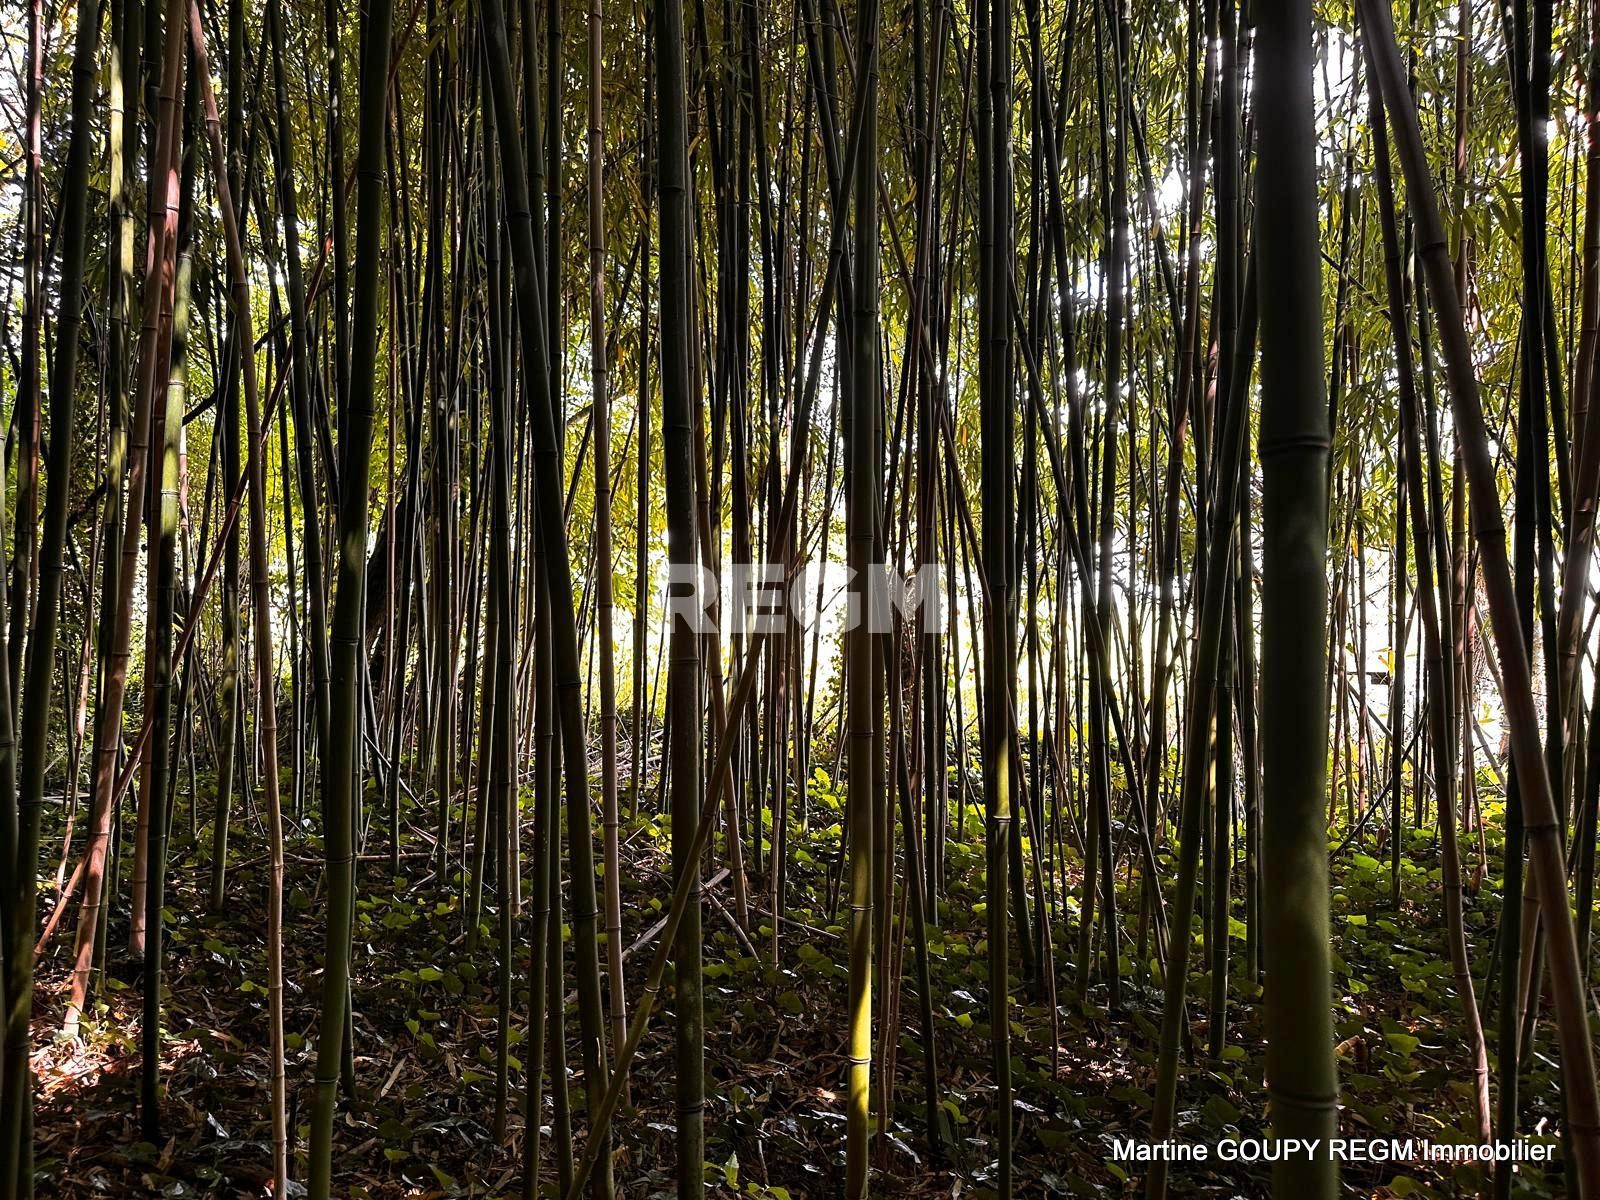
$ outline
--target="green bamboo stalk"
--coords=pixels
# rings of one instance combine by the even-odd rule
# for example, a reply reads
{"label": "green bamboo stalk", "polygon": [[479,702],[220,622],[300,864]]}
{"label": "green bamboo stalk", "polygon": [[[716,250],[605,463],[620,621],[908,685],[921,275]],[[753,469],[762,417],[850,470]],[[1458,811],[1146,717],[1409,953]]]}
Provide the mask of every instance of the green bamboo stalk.
{"label": "green bamboo stalk", "polygon": [[847,544],[858,623],[846,633],[845,702],[848,784],[846,813],[849,860],[848,1060],[845,1200],[864,1200],[868,1193],[868,1116],[872,1069],[873,857],[879,808],[884,804],[879,754],[881,717],[878,675],[881,640],[869,626],[870,599],[866,589],[868,569],[877,561],[882,447],[878,425],[879,397],[877,146],[878,3],[869,0],[860,7],[858,43],[864,86],[859,101],[865,113],[854,169],[855,191],[852,217],[854,281],[848,420],[845,431],[848,467]]}
{"label": "green bamboo stalk", "polygon": [[354,825],[360,769],[361,696],[364,593],[374,401],[377,378],[385,131],[388,113],[388,68],[393,0],[371,0],[362,13],[358,149],[356,167],[356,241],[354,295],[348,368],[337,372],[349,379],[340,424],[340,482],[337,524],[338,570],[330,642],[330,730],[348,731],[349,736],[333,736],[325,747],[323,810],[328,902],[323,982],[310,1143],[308,1190],[311,1200],[328,1200],[331,1189],[334,1120],[349,998],[352,931],[355,890]]}
{"label": "green bamboo stalk", "polygon": [[[62,176],[60,298],[56,328],[56,358],[51,372],[49,398],[50,438],[43,523],[38,548],[38,597],[26,647],[26,682],[16,724],[0,721],[0,739],[16,734],[18,773],[14,859],[5,863],[8,879],[3,888],[7,954],[4,963],[4,1078],[0,1082],[0,1197],[25,1200],[33,1195],[32,1090],[29,1038],[34,982],[33,942],[36,926],[36,880],[55,665],[56,638],[73,469],[77,355],[82,316],[80,303],[87,243],[88,182],[98,75],[95,62],[103,7],[99,0],[88,0],[80,9],[73,61],[67,159]],[[0,757],[9,758],[11,748],[0,746]]]}
{"label": "green bamboo stalk", "polygon": [[[1329,1137],[1337,1132],[1337,1089],[1330,994],[1328,858],[1324,814],[1328,725],[1323,649],[1326,620],[1327,466],[1331,439],[1324,381],[1316,164],[1313,142],[1311,3],[1291,0],[1258,13],[1254,115],[1258,153],[1255,244],[1260,283],[1262,524],[1263,546],[1261,690],[1263,769],[1263,956],[1268,967],[1266,1080],[1273,1128],[1278,1137]],[[1330,1152],[1287,1159],[1274,1167],[1274,1196],[1310,1199],[1337,1195],[1339,1167]]]}

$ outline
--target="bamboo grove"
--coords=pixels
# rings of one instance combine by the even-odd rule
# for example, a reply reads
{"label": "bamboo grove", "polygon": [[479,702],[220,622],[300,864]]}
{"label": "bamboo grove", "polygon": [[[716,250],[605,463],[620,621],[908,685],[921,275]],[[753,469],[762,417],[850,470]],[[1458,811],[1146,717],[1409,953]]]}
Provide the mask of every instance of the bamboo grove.
{"label": "bamboo grove", "polygon": [[[0,489],[0,1199],[85,1194],[756,1196],[1347,1194],[1600,1195],[1600,1104],[1592,1043],[1600,740],[1595,530],[1600,479],[1600,7],[1540,0],[1185,0],[589,0],[23,0],[2,15]],[[1321,1151],[1258,1166],[1114,1161],[1110,1140],[1330,1139],[1362,1132],[1556,1147],[1543,1171],[1504,1162],[1411,1175]]]}

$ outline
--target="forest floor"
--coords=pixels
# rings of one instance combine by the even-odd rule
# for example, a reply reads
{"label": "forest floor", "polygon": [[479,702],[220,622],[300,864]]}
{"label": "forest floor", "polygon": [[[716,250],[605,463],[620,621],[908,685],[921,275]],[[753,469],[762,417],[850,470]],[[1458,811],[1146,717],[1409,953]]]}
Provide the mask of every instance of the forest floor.
{"label": "forest floor", "polygon": [[[180,801],[167,894],[163,1143],[141,1142],[137,1122],[140,968],[125,955],[126,903],[113,910],[111,971],[78,1042],[58,1038],[74,918],[69,911],[41,963],[35,1027],[40,1196],[256,1196],[270,1194],[264,921],[265,845],[253,813],[236,824],[224,911],[208,915],[209,832],[190,840],[185,801]],[[441,885],[424,856],[406,857],[394,875],[376,822],[361,869],[354,970],[356,1102],[342,1104],[335,1136],[335,1193],[351,1198],[520,1196],[523,985],[514,985],[511,1078],[514,1111],[503,1144],[493,1139],[498,1005],[493,911],[478,952],[467,956],[460,875]],[[823,782],[812,786],[810,830],[792,832],[791,900],[776,973],[762,961],[770,934],[735,937],[730,884],[720,883],[706,909],[707,1174],[710,1196],[785,1200],[838,1195],[843,1163],[845,955],[840,912],[828,910],[830,867],[838,861],[840,800]],[[1424,831],[1407,842],[1401,911],[1390,908],[1388,862],[1347,850],[1334,859],[1335,995],[1345,1135],[1471,1140],[1469,1069],[1442,930],[1436,838]],[[1055,920],[1056,1013],[1034,985],[1014,986],[1012,1014],[1018,1196],[1142,1195],[1142,1168],[1113,1162],[1113,1138],[1148,1138],[1162,997],[1158,980],[1124,947],[1121,1013],[1108,1013],[1103,981],[1080,1003],[1072,987],[1076,905]],[[964,838],[951,843],[939,929],[930,929],[941,1126],[950,1149],[937,1164],[926,1136],[920,1021],[912,947],[904,949],[895,1096],[872,1193],[891,1198],[991,1196],[995,1152],[980,824],[969,808]],[[1177,1136],[1210,1142],[1264,1132],[1263,1037],[1255,985],[1232,980],[1227,1050],[1219,1061],[1206,1060],[1206,980],[1197,974],[1190,993],[1195,1064],[1183,1073]],[[324,912],[318,839],[291,832],[284,929],[290,1118],[303,1171],[320,989]],[[617,1192],[628,1200],[674,1196],[673,994],[669,983],[632,1073],[631,1104],[618,1116]],[[624,828],[623,911],[629,987],[639,988],[655,945],[645,939],[669,896],[665,828],[644,817]],[[1483,1181],[1476,1169],[1415,1163],[1346,1166],[1348,1196],[1471,1195]],[[1173,1167],[1175,1196],[1266,1196],[1268,1167],[1218,1162]],[[1560,1122],[1554,1049],[1542,1031],[1522,1079],[1523,1131],[1549,1137]],[[1495,869],[1466,900],[1480,1004],[1494,951]],[[1518,1195],[1560,1193],[1559,1178],[1524,1166]],[[1137,938],[1138,894],[1122,894],[1126,938]],[[581,1074],[572,1071],[573,1127],[584,1128]],[[546,1189],[556,1192],[546,1089]],[[1488,806],[1490,867],[1497,849],[1496,808]],[[1238,903],[1231,936],[1245,936]],[[577,1025],[569,1002],[568,1045]]]}

